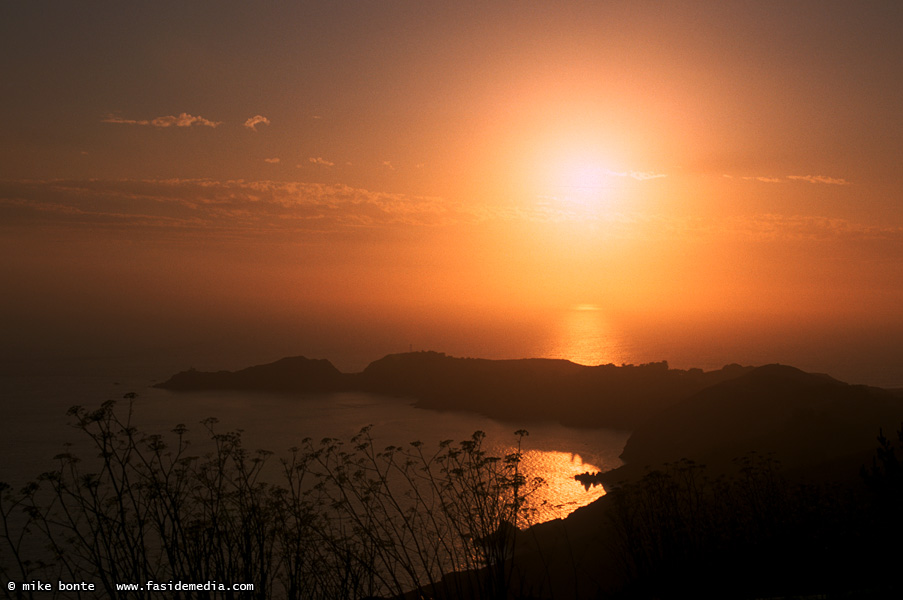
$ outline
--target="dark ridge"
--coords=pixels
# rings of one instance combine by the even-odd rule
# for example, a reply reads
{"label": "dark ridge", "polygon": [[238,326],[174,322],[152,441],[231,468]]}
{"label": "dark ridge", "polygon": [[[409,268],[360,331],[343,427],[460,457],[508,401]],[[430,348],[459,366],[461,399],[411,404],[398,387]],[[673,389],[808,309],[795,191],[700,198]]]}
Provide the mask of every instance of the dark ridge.
{"label": "dark ridge", "polygon": [[450,357],[435,351],[390,355],[369,365],[361,375],[361,388],[374,393],[413,396],[420,407],[442,410],[462,410],[478,412],[494,418],[513,420],[555,420],[567,425],[581,427],[603,426],[630,429],[645,417],[709,385],[738,376],[751,368],[733,365],[707,373],[697,369],[686,370],[669,369],[666,361],[641,365],[616,365],[584,366],[564,360],[544,359],[496,360]]}
{"label": "dark ridge", "polygon": [[732,364],[716,371],[670,369],[665,361],[640,365],[616,365],[583,366],[565,360],[541,359],[497,360],[452,357],[436,352],[414,352],[389,355],[372,363],[361,373],[343,374],[327,361],[295,357],[238,371],[202,372],[191,370],[179,373],[157,387],[176,390],[260,390],[300,393],[354,391],[413,398],[419,407],[440,410],[472,411],[501,420],[523,422],[549,420],[576,427],[607,427],[631,429],[647,417],[704,388],[742,375],[752,368]]}

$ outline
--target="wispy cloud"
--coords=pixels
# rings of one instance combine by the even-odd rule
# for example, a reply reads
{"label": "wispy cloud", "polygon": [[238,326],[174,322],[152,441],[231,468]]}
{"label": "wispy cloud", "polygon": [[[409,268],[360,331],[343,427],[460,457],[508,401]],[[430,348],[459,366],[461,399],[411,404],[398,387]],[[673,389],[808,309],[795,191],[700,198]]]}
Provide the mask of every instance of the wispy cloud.
{"label": "wispy cloud", "polygon": [[624,172],[620,172],[608,170],[605,172],[609,175],[619,177],[629,177],[641,181],[667,177],[667,175],[665,174],[648,171],[637,171],[633,170]]}
{"label": "wispy cloud", "polygon": [[156,127],[168,127],[172,126],[183,127],[189,127],[195,125],[200,125],[214,128],[221,124],[221,121],[212,121],[199,116],[194,116],[186,113],[182,113],[177,117],[173,116],[159,117],[152,120],[151,124]]}
{"label": "wispy cloud", "polygon": [[393,171],[395,170],[395,168],[391,162],[392,161],[384,160],[386,161],[382,161],[381,166]]}
{"label": "wispy cloud", "polygon": [[336,164],[331,161],[327,160],[322,157],[311,157],[308,159],[310,163],[323,166],[332,167]]}
{"label": "wispy cloud", "polygon": [[814,184],[845,185],[849,185],[852,183],[842,178],[837,178],[820,175],[807,175],[803,176],[795,175],[790,175],[786,177],[791,180],[805,181]]}
{"label": "wispy cloud", "polygon": [[[767,183],[780,183],[782,182],[781,178],[777,177],[761,176],[743,176],[739,178],[745,181],[755,181]],[[725,177],[731,177],[730,175]]]}
{"label": "wispy cloud", "polygon": [[264,161],[271,164],[276,164],[280,163],[280,158],[276,157],[277,158],[265,158]]}
{"label": "wispy cloud", "polygon": [[109,114],[102,119],[102,122],[107,123],[146,126],[152,126],[160,128],[171,127],[190,127],[196,125],[205,126],[214,128],[222,124],[222,121],[212,121],[203,117],[191,115],[184,112],[177,116],[170,115],[147,120],[142,120],[128,119]]}
{"label": "wispy cloud", "polygon": [[127,119],[117,116],[110,114],[108,114],[100,121],[106,123],[120,124],[139,125],[150,125],[150,120],[141,120]]}
{"label": "wispy cloud", "polygon": [[836,178],[818,175],[820,176],[806,175],[807,176],[790,175],[785,178],[774,176],[742,176],[736,177],[724,173],[723,177],[730,179],[738,179],[744,181],[755,181],[767,183],[779,183],[791,181],[804,181],[815,184],[845,185],[849,185],[852,183],[842,178]]}
{"label": "wispy cloud", "polygon": [[316,232],[394,226],[432,226],[471,221],[476,217],[450,205],[439,198],[384,193],[338,184],[235,180],[174,179],[170,180],[64,180],[0,181],[0,228],[33,224],[83,228],[110,226],[124,232],[130,227],[162,227],[173,231],[189,229],[228,233],[231,237],[271,233]]}
{"label": "wispy cloud", "polygon": [[244,121],[244,126],[256,132],[256,125],[261,124],[269,125],[271,120],[261,115],[256,115]]}
{"label": "wispy cloud", "polygon": [[724,236],[757,240],[799,240],[820,241],[863,240],[895,240],[903,242],[903,227],[870,225],[842,218],[808,215],[761,214],[724,220],[721,224]]}
{"label": "wispy cloud", "polygon": [[0,228],[58,227],[96,232],[104,228],[117,235],[138,229],[154,228],[173,235],[180,231],[233,238],[304,233],[320,234],[399,227],[467,226],[492,222],[574,223],[578,227],[596,226],[613,238],[628,239],[742,241],[761,244],[775,241],[880,242],[903,247],[903,227],[870,225],[844,219],[819,216],[765,214],[727,218],[581,211],[547,198],[537,202],[500,205],[452,202],[436,197],[385,193],[339,184],[239,180],[171,179],[167,180],[50,180],[0,181]]}

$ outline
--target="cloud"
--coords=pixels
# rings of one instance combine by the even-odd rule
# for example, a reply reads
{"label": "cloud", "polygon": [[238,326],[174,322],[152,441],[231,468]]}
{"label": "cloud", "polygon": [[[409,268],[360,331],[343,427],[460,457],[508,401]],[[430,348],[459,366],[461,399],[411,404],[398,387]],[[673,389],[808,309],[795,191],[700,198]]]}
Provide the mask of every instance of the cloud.
{"label": "cloud", "polygon": [[185,113],[181,113],[178,117],[174,116],[158,117],[150,121],[152,126],[159,127],[168,127],[172,126],[183,127],[189,127],[195,125],[201,125],[215,128],[223,122],[211,121],[200,116],[195,116]]}
{"label": "cloud", "polygon": [[396,169],[395,168],[391,162],[392,161],[385,160],[387,161],[382,161],[381,166],[383,166],[390,170],[394,171]]}
{"label": "cloud", "polygon": [[355,235],[364,230],[373,233],[400,227],[424,227],[469,226],[487,223],[574,223],[582,227],[596,227],[612,238],[627,239],[739,241],[762,243],[801,241],[808,243],[876,243],[903,249],[903,227],[871,225],[843,219],[809,215],[765,214],[724,218],[614,212],[588,213],[545,198],[533,203],[489,204],[452,202],[436,197],[377,192],[340,184],[270,181],[190,179],[122,180],[84,180],[0,180],[0,230],[77,230],[95,235],[128,236],[152,230],[164,236],[210,236],[220,239],[254,239],[274,235],[297,240],[297,234],[326,235]]}
{"label": "cloud", "polygon": [[256,115],[250,118],[245,121],[244,126],[256,132],[256,125],[261,124],[269,125],[271,120],[261,115]]}
{"label": "cloud", "polygon": [[321,157],[311,157],[307,160],[311,163],[324,166],[331,167],[335,165],[335,163],[327,160]]}
{"label": "cloud", "polygon": [[221,124],[221,121],[212,121],[202,117],[188,114],[183,112],[178,116],[163,116],[148,120],[144,120],[126,119],[110,114],[103,118],[102,122],[109,123],[148,126],[152,126],[162,128],[174,126],[179,127],[190,127],[194,125],[208,126],[214,128]]}
{"label": "cloud", "polygon": [[608,170],[606,172],[608,175],[620,177],[629,177],[641,181],[667,177],[667,175],[648,171],[635,171],[619,172]]}
{"label": "cloud", "polygon": [[280,163],[280,159],[278,158],[265,158],[264,161],[271,164],[276,164]]}
{"label": "cloud", "polygon": [[[804,181],[815,184],[848,185],[852,183],[842,178],[834,178],[820,175],[816,176],[810,175],[803,176],[795,175],[790,175],[785,178],[770,176],[741,176],[737,178],[744,181],[755,181],[769,183],[779,183],[787,181]],[[722,176],[729,179],[734,179],[734,176],[726,174]]]}
{"label": "cloud", "polygon": [[836,178],[819,175],[808,175],[802,176],[794,175],[790,175],[786,177],[791,180],[806,181],[815,184],[844,185],[850,185],[850,182],[842,178]]}
{"label": "cloud", "polygon": [[149,125],[151,121],[145,120],[139,120],[127,119],[112,115],[113,114],[109,114],[100,121],[106,123],[120,124],[143,125]]}
{"label": "cloud", "polygon": [[236,238],[285,233],[314,232],[321,233],[370,228],[405,226],[433,226],[474,221],[476,217],[436,197],[384,193],[338,184],[236,180],[173,179],[169,180],[52,180],[0,181],[0,227],[58,227],[87,230],[107,229],[111,235],[127,234],[135,229],[158,228],[170,234],[185,231]]}
{"label": "cloud", "polygon": [[798,240],[835,242],[840,241],[889,240],[898,243],[903,242],[903,227],[870,225],[841,218],[807,215],[763,214],[729,219],[719,224],[723,229],[723,234],[735,239],[743,238],[753,240]]}
{"label": "cloud", "polygon": [[768,183],[779,183],[782,181],[779,177],[757,176],[744,176],[740,179],[748,181],[756,181]]}

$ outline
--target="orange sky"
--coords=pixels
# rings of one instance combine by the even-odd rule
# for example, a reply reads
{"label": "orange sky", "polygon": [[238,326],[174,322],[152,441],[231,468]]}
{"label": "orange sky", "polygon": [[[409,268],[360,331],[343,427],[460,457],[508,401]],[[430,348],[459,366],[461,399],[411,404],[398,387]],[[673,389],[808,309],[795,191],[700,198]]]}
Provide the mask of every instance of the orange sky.
{"label": "orange sky", "polygon": [[198,3],[4,3],[0,8],[0,227],[2,308],[13,332],[2,356],[15,358],[22,348],[50,352],[64,337],[73,349],[86,337],[153,337],[157,348],[179,343],[180,331],[222,329],[250,314],[263,329],[302,317],[353,338],[355,332],[334,324],[350,315],[359,321],[413,319],[427,328],[432,320],[523,318],[584,306],[623,322],[743,318],[900,325],[903,296],[903,36],[903,6],[898,2],[498,2],[489,6],[446,2]]}

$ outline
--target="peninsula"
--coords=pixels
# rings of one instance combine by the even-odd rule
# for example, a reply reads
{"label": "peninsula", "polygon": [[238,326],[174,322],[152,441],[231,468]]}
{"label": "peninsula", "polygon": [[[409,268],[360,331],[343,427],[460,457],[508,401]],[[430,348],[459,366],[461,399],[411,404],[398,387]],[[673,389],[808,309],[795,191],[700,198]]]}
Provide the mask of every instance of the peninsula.
{"label": "peninsula", "polygon": [[546,359],[496,360],[451,357],[439,352],[426,351],[389,355],[370,364],[361,373],[341,373],[328,360],[293,357],[236,371],[203,372],[192,369],[178,373],[155,387],[173,390],[253,390],[292,393],[361,392],[412,398],[420,408],[477,412],[498,420],[535,421],[557,421],[564,425],[576,427],[632,429],[647,418],[710,386],[738,377],[754,369],[733,364],[713,371],[671,369],[665,361],[639,365],[614,365],[584,366],[566,360]]}

